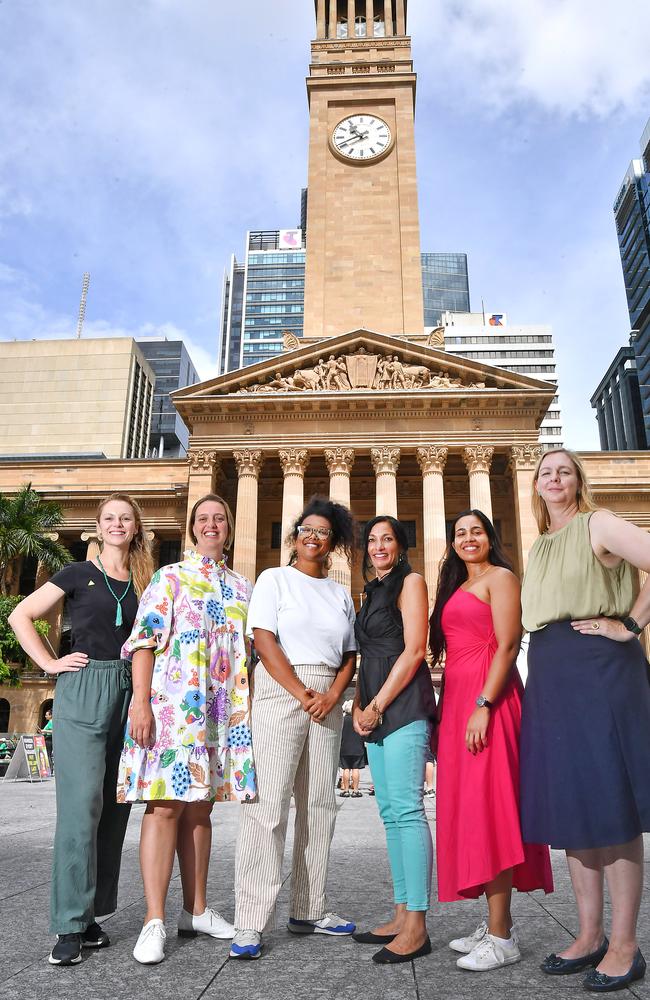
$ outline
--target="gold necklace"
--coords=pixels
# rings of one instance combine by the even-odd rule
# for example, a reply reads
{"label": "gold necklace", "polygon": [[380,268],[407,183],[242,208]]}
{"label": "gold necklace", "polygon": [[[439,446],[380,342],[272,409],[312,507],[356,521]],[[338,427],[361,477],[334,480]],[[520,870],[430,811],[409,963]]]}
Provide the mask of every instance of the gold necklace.
{"label": "gold necklace", "polygon": [[488,572],[489,570],[493,568],[493,564],[489,564],[483,571],[475,576],[471,579],[468,577],[467,583],[473,584],[475,582]]}

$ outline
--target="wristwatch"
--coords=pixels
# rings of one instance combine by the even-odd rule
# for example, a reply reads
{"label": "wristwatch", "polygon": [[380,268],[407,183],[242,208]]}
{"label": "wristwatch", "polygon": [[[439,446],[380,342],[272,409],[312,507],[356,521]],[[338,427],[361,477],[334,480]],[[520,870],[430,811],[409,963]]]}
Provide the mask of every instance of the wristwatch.
{"label": "wristwatch", "polygon": [[493,703],[487,699],[484,695],[480,694],[476,700],[476,705],[479,707],[486,707],[491,708],[493,707]]}
{"label": "wristwatch", "polygon": [[638,636],[642,634],[643,630],[638,624],[634,618],[629,616],[622,620],[622,623],[627,630]]}

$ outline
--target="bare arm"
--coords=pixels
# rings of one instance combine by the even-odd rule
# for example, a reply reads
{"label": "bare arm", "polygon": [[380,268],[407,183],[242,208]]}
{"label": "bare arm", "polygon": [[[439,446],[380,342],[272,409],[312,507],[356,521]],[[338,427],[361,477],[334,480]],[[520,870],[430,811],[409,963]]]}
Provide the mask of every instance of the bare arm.
{"label": "bare arm", "polygon": [[133,693],[129,715],[129,728],[131,737],[140,747],[145,748],[152,746],[155,741],[155,723],[151,703],[151,685],[155,660],[153,648],[141,648],[134,652],[132,662]]}
{"label": "bare arm", "polygon": [[[598,510],[592,515],[589,524],[592,547],[595,555],[605,566],[614,567],[624,560],[633,566],[650,574],[650,533],[606,510]],[[642,628],[650,623],[650,575],[640,591],[629,613]],[[620,621],[610,618],[598,617],[598,635],[619,641],[629,641],[635,637]],[[572,622],[574,629],[582,633],[593,634],[593,619]]]}
{"label": "bare arm", "polygon": [[[490,573],[488,587],[493,623],[497,645],[486,679],[481,690],[476,690],[476,696],[483,694],[489,702],[495,703],[502,693],[514,665],[521,642],[521,609],[519,580],[510,571],[500,568]],[[487,745],[487,733],[491,709],[486,706],[480,708],[477,706],[469,717],[465,737],[466,748],[473,754],[481,752]]]}
{"label": "bare arm", "polygon": [[255,649],[265,668],[272,678],[300,702],[303,708],[307,711],[313,698],[313,693],[300,681],[279,644],[275,635],[270,631],[259,628],[253,628]]}
{"label": "bare arm", "polygon": [[426,654],[428,627],[428,597],[426,583],[419,574],[411,573],[406,578],[397,604],[402,613],[405,646],[403,651],[395,662],[386,680],[373,700],[377,712],[370,705],[362,712],[356,712],[356,722],[359,727],[367,731],[374,729],[378,725],[379,717],[413,679]]}
{"label": "bare arm", "polygon": [[40,669],[49,674],[64,672],[76,672],[88,663],[88,655],[83,652],[76,652],[57,659],[53,652],[47,648],[43,640],[36,631],[33,622],[43,617],[57,605],[65,596],[64,591],[51,582],[47,582],[36,591],[19,603],[9,617],[8,621],[24,651]]}

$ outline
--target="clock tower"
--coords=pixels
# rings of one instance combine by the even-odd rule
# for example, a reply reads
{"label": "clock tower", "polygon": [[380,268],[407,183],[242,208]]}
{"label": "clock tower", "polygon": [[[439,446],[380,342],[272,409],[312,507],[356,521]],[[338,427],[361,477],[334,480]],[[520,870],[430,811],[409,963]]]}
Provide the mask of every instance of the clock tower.
{"label": "clock tower", "polygon": [[410,39],[407,35],[407,0],[315,0],[317,28],[307,86],[310,114],[306,277],[304,328],[305,338],[331,337],[361,327],[388,334],[422,334],[424,326],[414,128],[416,76],[413,71]]}

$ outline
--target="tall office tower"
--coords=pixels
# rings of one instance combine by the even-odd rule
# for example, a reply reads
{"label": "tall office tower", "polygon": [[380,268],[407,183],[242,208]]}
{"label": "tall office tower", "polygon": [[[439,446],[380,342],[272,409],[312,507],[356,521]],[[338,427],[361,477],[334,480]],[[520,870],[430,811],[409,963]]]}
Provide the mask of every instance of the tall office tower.
{"label": "tall office tower", "polygon": [[426,252],[421,254],[422,268],[424,319],[424,327],[437,327],[441,325],[442,315],[446,312],[470,313],[470,302],[467,255],[455,253],[430,253]]}
{"label": "tall office tower", "polygon": [[148,448],[149,454],[158,458],[169,457],[182,457],[187,453],[189,441],[189,431],[173,404],[170,395],[174,391],[199,382],[199,375],[182,340],[169,340],[165,338],[143,338],[136,341],[153,372],[155,377],[151,425]]}
{"label": "tall office tower", "polygon": [[614,203],[614,211],[631,326],[645,427],[646,446],[650,446],[650,119],[642,135],[640,143],[642,158],[632,160]]}
{"label": "tall office tower", "polygon": [[301,338],[303,331],[305,266],[305,253],[302,229],[297,228],[284,230],[256,231],[247,233],[245,260],[241,264],[233,254],[223,282],[218,361],[218,372],[222,373],[272,358],[284,350],[285,333]]}
{"label": "tall office tower", "polygon": [[646,438],[642,406],[637,373],[633,334],[628,345],[619,350],[591,399],[591,405],[596,410],[601,448],[606,451],[619,450],[642,450],[646,448]]}
{"label": "tall office tower", "polygon": [[[509,325],[505,313],[457,313],[447,312],[441,317],[444,330],[444,347],[447,352],[473,359],[514,372],[528,375],[557,385],[555,354],[551,327],[546,325]],[[562,444],[562,430],[559,397],[556,393],[540,427],[539,442],[547,448],[556,447]]]}

